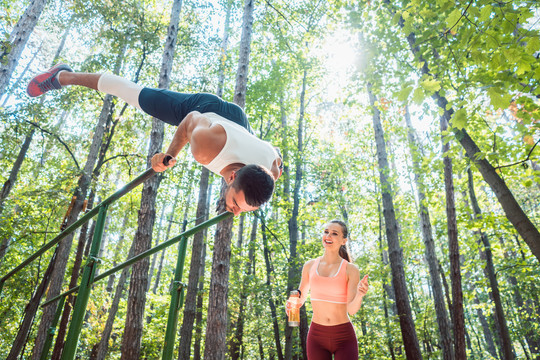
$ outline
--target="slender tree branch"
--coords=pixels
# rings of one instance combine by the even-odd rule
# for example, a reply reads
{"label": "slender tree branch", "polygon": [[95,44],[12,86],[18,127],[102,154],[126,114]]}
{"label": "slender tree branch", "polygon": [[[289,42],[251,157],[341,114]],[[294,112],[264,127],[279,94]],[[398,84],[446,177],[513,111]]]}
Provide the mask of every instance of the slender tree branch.
{"label": "slender tree branch", "polygon": [[460,21],[465,15],[467,12],[469,8],[472,4],[474,0],[471,0],[464,11],[461,14],[461,15],[454,25],[449,29],[446,31],[444,32],[446,33],[450,32]]}
{"label": "slender tree branch", "polygon": [[526,159],[510,164],[498,166],[494,169],[500,169],[505,167],[509,167],[525,163],[525,162],[530,160],[530,157],[532,153],[536,147],[540,142],[540,138],[533,146],[529,152],[526,158]]}
{"label": "slender tree branch", "polygon": [[[271,8],[281,17],[292,27],[294,26],[290,22],[281,11],[276,8],[267,0],[265,0],[266,4]],[[298,24],[301,26],[302,26],[302,24]]]}
{"label": "slender tree branch", "polygon": [[113,156],[103,161],[104,162],[100,165],[104,165],[107,162],[115,159],[120,157],[124,158],[131,157],[137,157],[143,159],[145,158],[139,154],[119,154],[114,156]]}
{"label": "slender tree branch", "polygon": [[273,236],[276,241],[280,244],[283,249],[283,254],[284,252],[286,259],[287,257],[287,262],[289,262],[289,258],[287,255],[287,251],[285,246],[284,245],[270,228],[266,225],[264,215],[261,209],[257,211],[253,212],[254,216],[255,216],[261,220],[261,223],[265,229],[266,230]]}
{"label": "slender tree branch", "polygon": [[65,148],[71,156],[79,172],[81,169],[72,151],[71,151],[69,147],[59,136],[48,130],[43,128],[38,124],[32,121],[28,120],[23,120],[26,122],[37,128],[42,132],[48,134],[58,140]]}

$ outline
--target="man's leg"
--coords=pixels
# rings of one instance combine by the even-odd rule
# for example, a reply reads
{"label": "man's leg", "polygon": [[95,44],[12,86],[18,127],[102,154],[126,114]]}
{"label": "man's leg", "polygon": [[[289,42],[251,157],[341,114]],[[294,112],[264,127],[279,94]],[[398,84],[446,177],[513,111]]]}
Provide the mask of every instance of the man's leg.
{"label": "man's leg", "polygon": [[93,73],[80,73],[64,71],[61,71],[57,76],[58,81],[62,87],[70,85],[77,85],[86,87],[91,89],[98,90],[98,83],[100,78],[103,74]]}
{"label": "man's leg", "polygon": [[89,73],[81,73],[73,72],[71,68],[64,64],[58,64],[46,71],[35,76],[29,83],[27,89],[28,96],[34,97],[42,95],[51,90],[59,89],[65,86],[72,85],[82,86],[119,97],[136,108],[141,109],[138,100],[139,94],[143,87],[119,76],[109,74]]}
{"label": "man's leg", "polygon": [[82,73],[73,72],[67,65],[60,64],[34,77],[30,82],[27,89],[28,94],[33,97],[41,95],[50,90],[59,89],[64,86],[75,85],[82,86],[119,97],[131,105],[154,117],[177,127],[184,117],[191,111],[198,110],[201,104],[206,104],[200,98],[202,94],[185,94],[162,89],[145,88],[126,79],[112,74]]}
{"label": "man's leg", "polygon": [[126,79],[112,74],[79,73],[63,71],[58,74],[58,80],[61,86],[76,85],[82,86],[116,96],[122,99],[131,105],[141,110],[138,99],[140,93],[143,87]]}

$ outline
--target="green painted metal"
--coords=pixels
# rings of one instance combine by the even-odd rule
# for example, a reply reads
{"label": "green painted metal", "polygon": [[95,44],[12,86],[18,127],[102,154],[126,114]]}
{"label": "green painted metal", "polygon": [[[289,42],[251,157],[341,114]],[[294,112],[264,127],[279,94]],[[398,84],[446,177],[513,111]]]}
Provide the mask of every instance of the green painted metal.
{"label": "green painted metal", "polygon": [[184,293],[184,285],[181,281],[183,274],[188,237],[221,221],[232,216],[231,212],[224,212],[186,231],[185,225],[182,233],[146,251],[135,256],[107,271],[94,277],[98,261],[98,255],[101,244],[107,210],[109,205],[123,196],[148,179],[156,174],[155,170],[149,169],[96,206],[25,260],[0,279],[0,296],[2,291],[5,281],[29,264],[97,214],[99,214],[96,224],[90,254],[84,269],[81,284],[43,303],[42,307],[60,300],[40,359],[47,359],[57,324],[61,315],[65,300],[67,296],[78,291],[71,322],[62,355],[62,360],[71,360],[75,358],[79,338],[91,290],[92,284],[140,260],[164,249],[180,241],[175,279],[171,288],[171,304],[167,328],[166,341],[167,354],[163,354],[163,359],[171,359],[178,318],[178,312],[183,303]]}
{"label": "green painted metal", "polygon": [[[196,233],[197,232],[214,225],[219,222],[229,217],[233,216],[233,213],[228,212],[224,212],[211,219],[208,220],[156,246],[155,247],[145,251],[106,271],[95,277],[94,282],[101,280],[122,269],[144,258],[162,250],[180,241],[185,237],[186,238]],[[45,302],[40,305],[43,307],[55,301],[61,297],[77,292],[79,289],[79,285]]]}
{"label": "green painted metal", "polygon": [[79,292],[76,300],[70,325],[61,358],[63,360],[71,360],[75,358],[79,338],[82,327],[85,314],[97,265],[99,252],[101,245],[108,204],[100,207],[99,214],[96,223],[93,239],[89,256],[84,269]]}
{"label": "green painted metal", "polygon": [[164,347],[162,355],[162,360],[171,360],[173,357],[174,346],[176,335],[179,309],[182,307],[185,284],[182,281],[187,245],[187,238],[186,238],[178,244],[178,254],[175,275],[170,291],[171,295],[167,325],[165,336]]}
{"label": "green painted metal", "polygon": [[113,202],[120,198],[145,181],[156,174],[154,170],[150,168],[105,200],[91,210],[86,214],[63,231],[57,236],[38,250],[16,267],[0,279],[0,294],[3,287],[4,282],[19,271],[59,242],[79,227],[88,221],[98,213],[100,208]]}
{"label": "green painted metal", "polygon": [[40,360],[47,360],[48,358],[49,352],[56,330],[57,325],[63,310],[64,305],[66,297],[63,297],[58,303],[54,318],[52,323],[48,331],[46,340],[45,341],[40,358]]}

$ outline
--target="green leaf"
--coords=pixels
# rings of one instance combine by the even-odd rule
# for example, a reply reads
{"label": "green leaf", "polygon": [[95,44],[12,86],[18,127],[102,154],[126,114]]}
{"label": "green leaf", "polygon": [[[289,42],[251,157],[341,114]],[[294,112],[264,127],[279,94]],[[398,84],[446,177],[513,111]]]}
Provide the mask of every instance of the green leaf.
{"label": "green leaf", "polygon": [[413,86],[407,86],[397,93],[396,98],[397,96],[398,101],[406,101],[408,98],[411,92],[412,92]]}
{"label": "green leaf", "polygon": [[533,184],[534,183],[532,179],[528,178],[522,180],[522,184],[526,187],[531,187]]}
{"label": "green leaf", "polygon": [[392,22],[392,23],[396,25],[398,24],[400,19],[401,19],[401,14],[398,12],[396,12],[393,17]]}
{"label": "green leaf", "polygon": [[443,8],[451,1],[447,0],[436,0],[437,5],[438,5],[442,8]]}
{"label": "green leaf", "polygon": [[511,49],[507,49],[503,50],[503,53],[506,59],[511,63],[516,64],[520,59],[521,61],[521,51],[517,50],[519,49],[512,48]]}
{"label": "green leaf", "polygon": [[487,5],[483,7],[480,12],[479,21],[481,21],[483,22],[489,19],[492,11],[492,9],[491,5]]}
{"label": "green leaf", "polygon": [[467,117],[467,113],[465,108],[461,108],[454,113],[451,120],[452,126],[453,126],[460,130],[464,128],[466,124],[468,119]]}
{"label": "green leaf", "polygon": [[437,91],[441,88],[440,83],[440,82],[434,79],[426,79],[428,80],[421,81],[420,84],[428,94],[432,94]]}
{"label": "green leaf", "polygon": [[518,63],[518,67],[516,71],[517,76],[518,75],[521,75],[531,70],[531,67],[529,62],[528,61],[520,60]]}
{"label": "green leaf", "polygon": [[528,38],[526,47],[525,48],[527,53],[529,54],[533,54],[537,51],[540,50],[540,39],[537,37],[531,37],[529,38]]}
{"label": "green leaf", "polygon": [[456,8],[450,13],[446,19],[446,23],[448,28],[449,28],[453,27],[461,16],[461,10],[460,8]]}
{"label": "green leaf", "polygon": [[493,105],[495,109],[499,109],[500,108],[505,109],[509,106],[511,98],[511,94],[505,94],[499,89],[495,87],[493,87],[488,89],[488,95],[490,96],[491,104]]}
{"label": "green leaf", "polygon": [[420,104],[424,101],[425,95],[423,90],[421,87],[417,87],[414,92],[413,95],[413,100],[416,104]]}

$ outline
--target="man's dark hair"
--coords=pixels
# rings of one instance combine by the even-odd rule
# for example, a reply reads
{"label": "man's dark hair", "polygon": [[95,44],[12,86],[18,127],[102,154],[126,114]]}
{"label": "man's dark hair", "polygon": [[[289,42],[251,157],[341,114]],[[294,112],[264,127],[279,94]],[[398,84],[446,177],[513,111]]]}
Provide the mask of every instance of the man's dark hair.
{"label": "man's dark hair", "polygon": [[237,191],[242,190],[244,193],[246,203],[251,206],[258,207],[267,202],[271,198],[274,188],[274,179],[271,173],[266,169],[259,165],[251,164],[243,167],[236,172],[236,177],[231,186]]}

